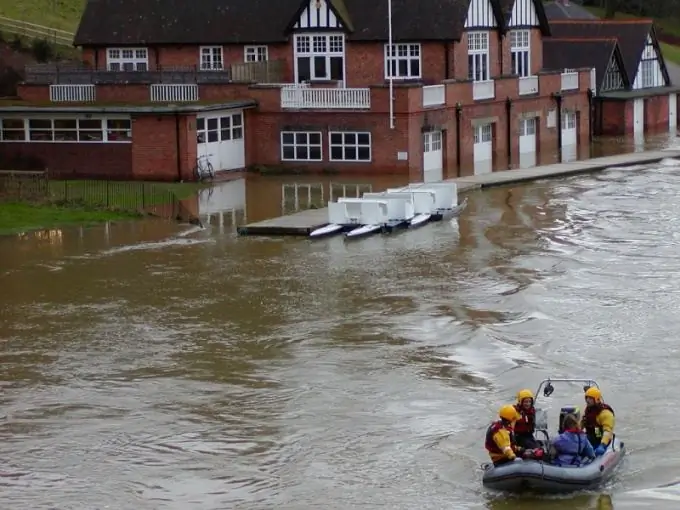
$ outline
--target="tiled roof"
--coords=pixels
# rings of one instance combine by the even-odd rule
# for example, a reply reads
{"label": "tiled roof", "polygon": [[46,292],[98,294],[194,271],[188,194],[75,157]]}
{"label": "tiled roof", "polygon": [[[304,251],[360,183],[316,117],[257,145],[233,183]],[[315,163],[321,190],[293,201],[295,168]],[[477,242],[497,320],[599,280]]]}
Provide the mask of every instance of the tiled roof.
{"label": "tiled roof", "polygon": [[565,2],[557,1],[544,4],[544,9],[548,20],[583,19],[597,19],[599,18],[580,5],[570,2]]}
{"label": "tiled roof", "polygon": [[[620,71],[625,74],[625,70],[616,38],[600,39],[558,39],[553,37],[543,40],[543,68],[547,70],[561,70],[571,68],[595,67],[596,73],[596,90],[600,90],[603,81],[609,64],[613,55],[617,60]],[[628,83],[627,76],[623,74],[624,85]]]}
{"label": "tiled roof", "polygon": [[629,82],[633,83],[648,35],[653,34],[653,21],[648,19],[622,20],[550,20],[552,37],[559,38],[600,39],[616,38],[621,52],[625,69]]}
{"label": "tiled roof", "polygon": [[[207,44],[241,44],[258,43],[262,44],[286,41],[296,17],[309,3],[301,0],[203,0],[192,2],[188,0],[89,0],[87,4],[74,40],[74,45]],[[393,37],[395,41],[449,41],[460,40],[471,0],[428,0],[417,3],[412,0],[392,0],[392,17]],[[347,39],[361,41],[386,41],[388,37],[387,1],[345,0],[327,0],[348,32]],[[507,5],[515,0],[491,0],[495,15],[503,21],[503,12],[507,11]],[[540,0],[534,0],[539,18],[542,22],[544,33],[548,33],[547,20]]]}

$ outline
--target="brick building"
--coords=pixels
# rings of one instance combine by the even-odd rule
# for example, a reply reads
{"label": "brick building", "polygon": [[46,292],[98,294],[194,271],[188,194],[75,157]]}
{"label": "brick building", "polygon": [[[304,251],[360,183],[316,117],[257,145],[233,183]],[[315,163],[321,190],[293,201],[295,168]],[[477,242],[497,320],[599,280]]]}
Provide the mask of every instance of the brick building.
{"label": "brick building", "polygon": [[567,2],[556,2],[545,7],[549,17],[552,37],[543,41],[544,64],[547,69],[563,69],[587,66],[596,68],[596,84],[593,88],[595,95],[593,115],[593,134],[612,135],[634,134],[641,137],[646,132],[675,131],[677,126],[677,93],[680,87],[671,83],[652,19],[603,20],[595,17],[581,7]]}
{"label": "brick building", "polygon": [[184,0],[92,0],[87,4],[74,43],[82,49],[83,66],[67,67],[50,64],[28,67],[16,101],[0,102],[0,142],[6,157],[36,157],[57,176],[168,180],[191,179],[198,155],[206,155],[218,170],[233,170],[255,165],[292,167],[318,171],[402,173],[414,180],[435,180],[554,161],[556,153],[569,160],[589,142],[591,67],[545,71],[542,39],[551,33],[541,0],[433,0],[421,3],[392,0],[392,47],[389,43],[388,2],[367,3],[362,0],[245,0],[188,2]]}

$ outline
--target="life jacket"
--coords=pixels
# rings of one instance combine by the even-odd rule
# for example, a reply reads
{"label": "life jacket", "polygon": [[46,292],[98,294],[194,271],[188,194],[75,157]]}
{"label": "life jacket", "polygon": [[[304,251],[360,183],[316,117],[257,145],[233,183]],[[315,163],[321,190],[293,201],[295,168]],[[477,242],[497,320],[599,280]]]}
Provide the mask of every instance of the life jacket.
{"label": "life jacket", "polygon": [[588,406],[585,411],[583,419],[584,429],[591,444],[595,447],[600,444],[603,432],[602,428],[597,423],[597,418],[601,411],[607,410],[614,414],[614,410],[608,405],[603,403],[599,403],[592,406]]}
{"label": "life jacket", "polygon": [[[493,438],[497,432],[505,427],[500,420],[491,424],[487,430],[485,441],[485,447],[488,452],[494,454],[503,455],[503,451],[497,445]],[[512,436],[511,432],[511,443],[514,443]]]}
{"label": "life jacket", "polygon": [[535,408],[532,406],[527,410],[522,407],[521,404],[517,404],[513,407],[522,415],[522,419],[515,422],[514,429],[514,433],[517,435],[532,435],[535,431]]}

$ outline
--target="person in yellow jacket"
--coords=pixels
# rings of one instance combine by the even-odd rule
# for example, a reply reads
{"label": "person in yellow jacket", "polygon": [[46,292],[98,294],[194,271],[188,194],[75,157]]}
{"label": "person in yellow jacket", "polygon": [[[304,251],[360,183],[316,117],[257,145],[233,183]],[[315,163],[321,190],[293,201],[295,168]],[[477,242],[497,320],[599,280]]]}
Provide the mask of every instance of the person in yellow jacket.
{"label": "person in yellow jacket", "polygon": [[515,461],[523,461],[520,457],[522,453],[522,449],[515,444],[513,428],[516,421],[522,418],[513,405],[504,405],[499,411],[499,419],[491,424],[486,432],[485,447],[488,452],[492,462],[496,466]]}
{"label": "person in yellow jacket", "polygon": [[583,418],[582,423],[585,432],[597,456],[603,455],[614,438],[615,416],[614,411],[610,406],[604,403],[601,391],[596,387],[591,387],[586,390],[585,395],[586,407]]}

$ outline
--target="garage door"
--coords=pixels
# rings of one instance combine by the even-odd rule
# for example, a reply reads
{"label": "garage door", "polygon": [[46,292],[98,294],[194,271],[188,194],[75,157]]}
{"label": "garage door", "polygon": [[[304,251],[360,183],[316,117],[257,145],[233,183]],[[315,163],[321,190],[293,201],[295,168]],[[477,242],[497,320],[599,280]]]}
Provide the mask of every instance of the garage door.
{"label": "garage door", "polygon": [[213,166],[215,171],[240,169],[245,167],[244,124],[243,111],[220,111],[198,114],[197,119],[197,150],[198,156],[207,155]]}
{"label": "garage door", "polygon": [[671,93],[668,98],[669,108],[669,129],[671,132],[675,132],[677,128],[677,93]]}
{"label": "garage door", "polygon": [[576,160],[578,155],[577,136],[577,127],[576,123],[577,119],[576,113],[565,111],[562,114],[562,141],[561,162],[568,162]]}
{"label": "garage door", "polygon": [[424,182],[437,182],[443,180],[443,158],[442,135],[442,131],[432,131],[423,133],[423,178]]}
{"label": "garage door", "polygon": [[537,118],[526,118],[524,119],[520,119],[519,132],[519,168],[527,168],[536,166],[537,159],[536,155],[537,143],[536,136]]}
{"label": "garage door", "polygon": [[493,168],[493,137],[492,124],[486,124],[474,127],[474,147],[473,151],[474,157],[474,175],[478,175],[491,173]]}

